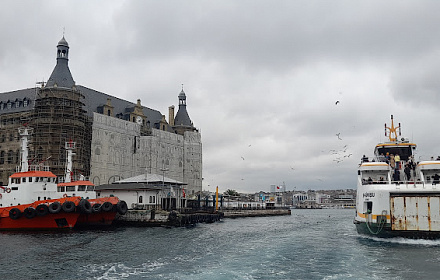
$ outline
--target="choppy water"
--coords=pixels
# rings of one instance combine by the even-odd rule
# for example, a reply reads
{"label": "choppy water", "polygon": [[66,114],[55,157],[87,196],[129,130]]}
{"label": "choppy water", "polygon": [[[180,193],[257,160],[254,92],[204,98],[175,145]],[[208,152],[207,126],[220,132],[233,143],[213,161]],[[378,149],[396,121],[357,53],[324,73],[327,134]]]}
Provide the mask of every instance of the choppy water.
{"label": "choppy water", "polygon": [[361,237],[356,233],[353,223],[354,210],[292,210],[292,216],[252,218],[226,219],[222,222],[211,224],[200,224],[193,228],[124,228],[108,231],[87,231],[63,233],[0,233],[0,279],[440,279],[440,241],[407,240],[403,239],[376,239]]}

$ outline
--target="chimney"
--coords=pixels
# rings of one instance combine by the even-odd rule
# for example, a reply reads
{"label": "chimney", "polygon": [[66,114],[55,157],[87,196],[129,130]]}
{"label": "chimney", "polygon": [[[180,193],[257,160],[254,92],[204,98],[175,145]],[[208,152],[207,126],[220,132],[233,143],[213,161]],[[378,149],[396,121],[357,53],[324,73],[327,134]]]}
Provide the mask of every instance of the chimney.
{"label": "chimney", "polygon": [[174,126],[174,107],[175,109],[174,105],[173,105],[169,107],[169,124],[170,126]]}

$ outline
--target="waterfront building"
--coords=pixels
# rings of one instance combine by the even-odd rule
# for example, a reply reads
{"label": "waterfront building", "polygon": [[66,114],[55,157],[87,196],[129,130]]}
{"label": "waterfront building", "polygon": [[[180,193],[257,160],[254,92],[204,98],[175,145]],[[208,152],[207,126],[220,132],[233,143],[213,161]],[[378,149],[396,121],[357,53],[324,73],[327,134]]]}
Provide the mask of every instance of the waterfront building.
{"label": "waterfront building", "polygon": [[77,144],[71,172],[74,176],[81,175],[88,177],[96,185],[105,184],[142,174],[164,174],[169,178],[187,184],[187,194],[194,195],[202,190],[202,149],[201,134],[193,124],[187,111],[186,96],[183,87],[178,96],[179,106],[178,112],[174,115],[174,106],[169,107],[169,122],[159,111],[143,106],[140,99],[134,103],[76,84],[69,69],[69,45],[64,37],[58,42],[56,57],[57,63],[48,81],[39,83],[38,87],[0,93],[0,125],[2,129],[0,133],[0,181],[2,185],[6,183],[20,161],[20,145],[18,139],[18,128],[24,125],[32,127],[34,132],[30,140],[30,160],[33,165],[41,163],[50,166],[52,172],[58,176],[64,175],[66,154],[65,142],[73,141]]}

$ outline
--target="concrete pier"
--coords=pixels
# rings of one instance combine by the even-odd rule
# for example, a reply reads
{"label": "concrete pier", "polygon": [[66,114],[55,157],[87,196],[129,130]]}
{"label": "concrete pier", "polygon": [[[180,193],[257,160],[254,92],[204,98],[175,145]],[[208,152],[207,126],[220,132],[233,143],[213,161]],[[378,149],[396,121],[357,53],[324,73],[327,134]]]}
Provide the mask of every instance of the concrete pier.
{"label": "concrete pier", "polygon": [[235,209],[233,210],[224,210],[217,212],[202,211],[187,213],[180,213],[177,211],[149,210],[129,210],[124,216],[117,215],[113,225],[117,226],[131,226],[148,227],[171,226],[190,226],[199,223],[212,223],[220,220],[224,218],[256,217],[268,216],[291,215],[290,209]]}

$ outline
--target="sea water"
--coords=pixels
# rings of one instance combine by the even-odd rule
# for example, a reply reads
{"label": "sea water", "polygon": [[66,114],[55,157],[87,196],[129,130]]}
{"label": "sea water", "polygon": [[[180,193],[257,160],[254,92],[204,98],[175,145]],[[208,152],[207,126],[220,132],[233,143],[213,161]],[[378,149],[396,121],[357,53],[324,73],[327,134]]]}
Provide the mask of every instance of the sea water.
{"label": "sea water", "polygon": [[364,237],[357,234],[353,222],[354,210],[333,209],[327,210],[295,210],[289,216],[225,219],[221,222],[209,224],[200,224],[191,228],[141,228],[131,227],[108,230],[34,233],[0,232],[0,279],[440,279],[440,241],[424,240],[410,240],[401,238],[385,239]]}

